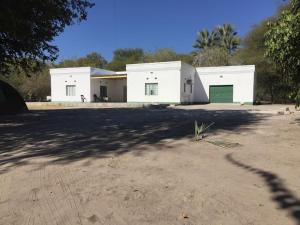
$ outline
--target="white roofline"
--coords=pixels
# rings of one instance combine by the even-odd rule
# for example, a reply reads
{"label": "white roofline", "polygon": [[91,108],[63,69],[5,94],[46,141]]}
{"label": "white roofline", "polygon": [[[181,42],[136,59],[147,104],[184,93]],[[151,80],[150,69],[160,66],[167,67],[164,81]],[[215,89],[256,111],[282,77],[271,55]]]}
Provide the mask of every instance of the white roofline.
{"label": "white roofline", "polygon": [[160,70],[171,70],[180,69],[182,64],[182,62],[180,61],[171,61],[167,62],[161,62],[147,63],[131,64],[127,64],[126,67],[126,71],[138,71],[153,70],[151,71]]}
{"label": "white roofline", "polygon": [[118,71],[114,73],[117,75],[127,75],[127,71]]}
{"label": "white roofline", "polygon": [[90,73],[91,71],[91,67],[69,67],[67,68],[54,68],[50,69],[50,73],[51,75],[53,74],[57,74],[74,73]]}
{"label": "white roofline", "polygon": [[236,66],[227,66],[209,67],[196,67],[196,70],[199,72],[227,72],[244,71],[255,71],[255,65],[240,65]]}
{"label": "white roofline", "polygon": [[[181,61],[171,61],[167,62],[144,63],[134,64],[126,64],[126,71],[118,71],[118,72],[102,69],[90,67],[80,67],[58,68],[54,68],[50,69],[50,75],[57,74],[83,73],[87,73],[91,76],[99,76],[103,75],[107,76],[112,75],[127,75],[127,71],[145,71],[168,70],[180,70],[183,65],[187,65],[192,66]],[[209,73],[220,72],[224,73],[237,72],[255,72],[255,65],[240,65],[236,66],[229,66],[207,67],[197,67],[195,68],[198,73]]]}
{"label": "white roofline", "polygon": [[138,63],[130,64],[126,64],[126,66],[141,65],[149,65],[164,64],[169,64],[180,63],[183,61],[168,61],[166,62],[158,62],[144,63]]}
{"label": "white roofline", "polygon": [[108,70],[96,68],[90,67],[70,67],[66,68],[54,68],[50,69],[50,73],[51,75],[56,74],[67,74],[74,73],[87,73],[91,75],[89,76],[98,75],[115,75],[116,73],[116,72]]}

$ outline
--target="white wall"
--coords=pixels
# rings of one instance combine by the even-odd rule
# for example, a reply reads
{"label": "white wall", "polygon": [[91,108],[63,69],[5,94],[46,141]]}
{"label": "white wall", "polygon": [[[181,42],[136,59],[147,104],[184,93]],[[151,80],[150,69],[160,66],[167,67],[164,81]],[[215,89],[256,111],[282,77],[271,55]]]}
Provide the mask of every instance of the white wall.
{"label": "white wall", "polygon": [[[57,102],[81,102],[81,94],[86,98],[87,102],[91,102],[90,89],[90,77],[91,67],[80,67],[78,68],[66,68],[54,69],[50,69],[51,81],[51,97],[52,101]],[[66,85],[76,85],[76,96],[66,96]]]}
{"label": "white wall", "polygon": [[[142,64],[132,64],[126,66],[127,74],[127,101],[130,102],[160,103],[180,103],[181,68],[181,64],[180,60],[175,62],[148,63]],[[145,83],[158,83],[158,95],[154,96],[149,96],[145,95]]]}
{"label": "white wall", "polygon": [[[194,81],[195,73],[196,71],[194,67],[188,64],[182,62],[181,69],[181,83],[180,87],[181,97],[181,103],[190,103],[194,102],[194,98],[195,86]],[[191,85],[189,84],[187,84],[187,80],[191,80],[192,81]],[[184,83],[186,87],[186,88],[185,92],[184,90]]]}
{"label": "white wall", "polygon": [[96,94],[99,98],[100,94],[100,79],[92,79],[90,80],[91,84],[91,90],[90,88],[91,92],[90,93],[92,103],[94,100],[93,95]]}
{"label": "white wall", "polygon": [[125,79],[116,79],[112,80],[109,80],[108,87],[108,96],[110,101],[115,102],[123,102],[124,100],[124,96],[123,92],[124,86],[127,86],[127,80]]}
{"label": "white wall", "polygon": [[237,66],[215,67],[200,67],[196,68],[197,73],[195,75],[195,85],[197,89],[195,92],[194,101],[197,102],[209,102],[209,85],[233,85],[233,102],[248,103],[253,103],[255,99],[254,100],[255,76],[255,66],[251,65],[249,66]]}

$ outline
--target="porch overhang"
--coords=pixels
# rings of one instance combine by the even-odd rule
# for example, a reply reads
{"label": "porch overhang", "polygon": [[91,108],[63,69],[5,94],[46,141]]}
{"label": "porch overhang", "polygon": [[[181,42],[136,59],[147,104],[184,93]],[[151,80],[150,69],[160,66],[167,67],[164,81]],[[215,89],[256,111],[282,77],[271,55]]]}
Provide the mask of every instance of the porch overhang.
{"label": "porch overhang", "polygon": [[115,74],[96,74],[91,76],[91,79],[126,79],[127,77],[127,73],[123,72],[115,72]]}
{"label": "porch overhang", "polygon": [[124,78],[122,79],[127,78],[127,75],[109,75],[107,76],[92,76],[91,79],[119,79]]}

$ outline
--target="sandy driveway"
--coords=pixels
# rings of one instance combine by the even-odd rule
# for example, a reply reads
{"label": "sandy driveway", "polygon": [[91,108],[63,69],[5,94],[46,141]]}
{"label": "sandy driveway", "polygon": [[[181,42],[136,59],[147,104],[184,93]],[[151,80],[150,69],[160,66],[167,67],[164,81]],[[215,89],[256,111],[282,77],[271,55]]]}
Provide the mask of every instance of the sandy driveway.
{"label": "sandy driveway", "polygon": [[[28,114],[0,117],[0,224],[69,225],[79,224],[132,225],[156,224],[217,225],[240,225],[244,224],[279,225],[300,224],[300,112],[289,115],[275,115],[279,106],[253,107],[207,105],[209,106],[184,106],[167,109],[77,109],[35,110]],[[206,142],[194,142],[192,138],[194,130],[194,120],[201,122],[216,122]]]}

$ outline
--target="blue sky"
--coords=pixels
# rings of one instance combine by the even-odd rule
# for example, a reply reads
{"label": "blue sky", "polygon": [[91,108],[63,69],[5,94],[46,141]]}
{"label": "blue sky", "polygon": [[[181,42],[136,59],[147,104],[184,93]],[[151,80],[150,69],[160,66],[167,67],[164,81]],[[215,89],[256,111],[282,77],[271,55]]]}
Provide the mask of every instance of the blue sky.
{"label": "blue sky", "polygon": [[142,48],[147,51],[152,51],[158,48],[171,48],[181,53],[186,53],[193,50],[192,45],[195,40],[197,31],[206,28],[211,29],[217,25],[225,23],[229,23],[233,24],[240,35],[243,36],[250,30],[253,25],[257,24],[262,20],[274,14],[277,8],[283,2],[280,0],[94,0],[95,6],[89,10],[89,15],[87,21],[67,27],[64,32],[57,37],[54,42],[60,49],[58,61],[68,58],[81,57],[93,51],[98,52],[107,59],[111,61],[113,51],[118,48]]}

